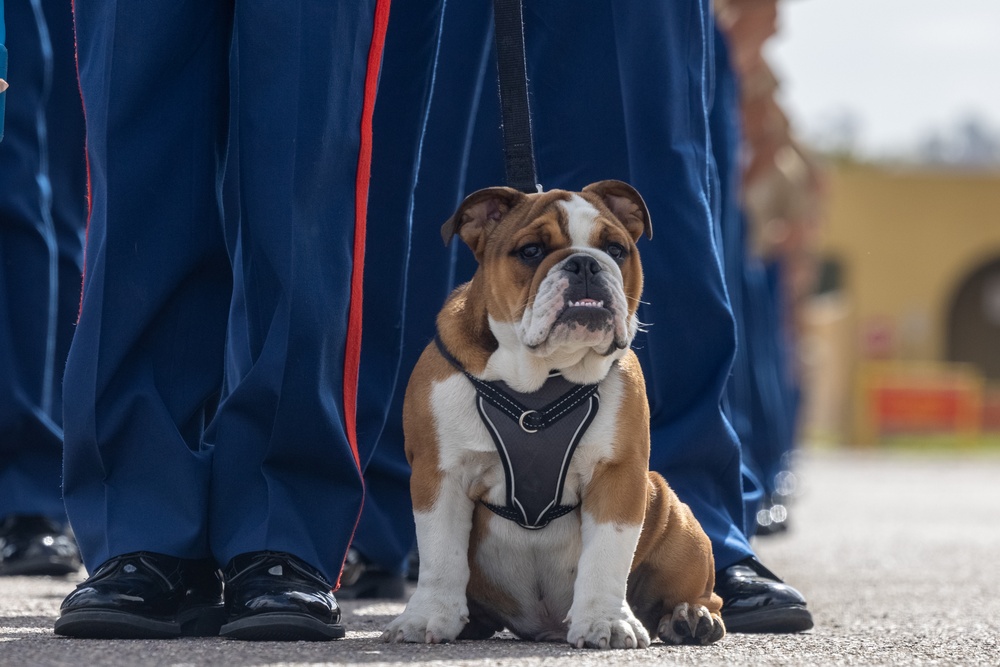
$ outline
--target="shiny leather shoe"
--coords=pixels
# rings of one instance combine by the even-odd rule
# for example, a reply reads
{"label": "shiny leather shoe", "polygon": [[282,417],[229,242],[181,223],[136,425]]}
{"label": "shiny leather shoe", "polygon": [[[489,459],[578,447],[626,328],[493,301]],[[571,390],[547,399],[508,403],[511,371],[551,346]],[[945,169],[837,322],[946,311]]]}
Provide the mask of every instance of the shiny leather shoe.
{"label": "shiny leather shoe", "polygon": [[69,529],[44,516],[15,514],[6,516],[0,524],[0,576],[63,576],[77,572],[81,566],[80,555],[75,541]]}
{"label": "shiny leather shoe", "polygon": [[812,616],[806,608],[806,601],[799,591],[783,582],[755,558],[749,557],[716,573],[715,592],[723,598],[723,604],[721,612],[727,631],[733,633],[795,633],[813,628]]}
{"label": "shiny leather shoe", "polygon": [[337,597],[342,600],[367,599],[384,599],[401,600],[406,597],[406,581],[402,572],[392,572],[374,564],[356,549],[351,548],[348,553],[340,579],[341,585],[337,592]]}
{"label": "shiny leather shoe", "polygon": [[341,610],[331,591],[332,587],[320,572],[295,556],[282,552],[260,551],[242,554],[233,558],[225,568],[225,604],[227,619],[219,634],[224,637],[245,640],[284,641],[324,641],[343,638],[346,634],[341,621]]}
{"label": "shiny leather shoe", "polygon": [[207,560],[188,560],[150,552],[135,552],[115,557],[105,562],[63,601],[59,618],[55,621],[55,634],[81,638],[157,639],[184,636],[216,636],[224,618],[221,576],[214,564]]}

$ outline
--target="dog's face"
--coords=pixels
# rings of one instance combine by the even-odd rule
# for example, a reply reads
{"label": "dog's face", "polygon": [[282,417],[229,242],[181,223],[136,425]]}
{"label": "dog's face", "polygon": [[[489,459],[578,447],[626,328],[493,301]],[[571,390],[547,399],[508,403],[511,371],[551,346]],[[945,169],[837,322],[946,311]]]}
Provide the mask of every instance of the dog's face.
{"label": "dog's face", "polygon": [[651,236],[649,213],[641,197],[630,185],[617,181],[604,181],[590,185],[578,194],[560,190],[528,195],[509,188],[491,188],[471,194],[441,230],[446,243],[456,233],[471,247],[480,265],[475,279],[488,286],[486,295],[490,326],[501,347],[521,346],[537,357],[572,360],[587,352],[609,357],[629,346],[638,326],[635,314],[642,288],[642,272],[635,241],[644,233]]}

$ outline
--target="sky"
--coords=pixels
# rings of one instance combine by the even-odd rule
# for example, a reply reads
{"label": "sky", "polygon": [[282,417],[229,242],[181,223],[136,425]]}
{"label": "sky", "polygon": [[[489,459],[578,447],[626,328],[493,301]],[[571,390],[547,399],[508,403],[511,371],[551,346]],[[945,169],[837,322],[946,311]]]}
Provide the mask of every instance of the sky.
{"label": "sky", "polygon": [[[867,156],[904,154],[931,133],[952,127],[961,119],[975,115],[1000,134],[1000,0],[783,0],[779,6],[779,33],[766,45],[765,56],[781,81],[780,100],[798,134],[808,140],[854,125],[854,147]],[[850,123],[843,123],[845,117],[855,119]]]}

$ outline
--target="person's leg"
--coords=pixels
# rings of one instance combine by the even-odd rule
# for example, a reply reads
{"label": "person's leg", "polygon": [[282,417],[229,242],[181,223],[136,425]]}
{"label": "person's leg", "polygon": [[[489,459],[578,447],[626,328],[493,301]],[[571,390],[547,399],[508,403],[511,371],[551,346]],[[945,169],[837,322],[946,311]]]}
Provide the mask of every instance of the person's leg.
{"label": "person's leg", "polygon": [[231,20],[223,6],[149,0],[142,3],[80,2],[75,3],[81,84],[87,116],[92,208],[88,231],[82,308],[65,375],[66,456],[64,489],[67,509],[90,572],[114,555],[147,550],[185,558],[208,557],[207,506],[211,452],[201,444],[202,432],[220,393],[226,316],[231,294],[231,273],[223,239],[219,204],[220,162],[224,156],[228,85],[226,68]]}
{"label": "person's leg", "polygon": [[[547,4],[527,11],[526,21],[540,177],[544,186],[576,188],[606,177],[628,181],[646,198],[656,236],[641,247],[646,284],[640,318],[650,330],[637,338],[636,348],[645,370],[651,407],[652,469],[662,472],[684,501],[690,505],[712,540],[717,566],[725,566],[752,554],[743,532],[739,445],[720,408],[721,393],[730,369],[734,346],[734,328],[723,280],[710,199],[713,175],[708,125],[708,101],[711,95],[708,2],[692,0],[645,7],[644,11],[612,11],[610,6],[581,13]],[[568,15],[556,20],[560,8]],[[555,57],[570,52],[574,57]]]}
{"label": "person's leg", "polygon": [[210,516],[212,552],[224,564],[245,553],[288,552],[309,564],[330,582],[336,583],[361,506],[362,490],[355,428],[354,376],[344,370],[357,362],[360,322],[350,322],[349,309],[357,287],[355,243],[364,243],[367,158],[362,145],[371,97],[379,50],[375,2],[300,6],[278,1],[237,4],[239,152],[238,166],[240,215],[235,257],[236,285],[229,332],[239,332],[241,353],[229,355],[227,393],[205,438],[214,448]]}
{"label": "person's leg", "polygon": [[337,583],[360,510],[363,493],[356,413],[361,331],[361,281],[366,232],[372,113],[388,10],[386,0],[356,4],[313,5],[263,1],[237,5],[234,66],[235,134],[227,202],[238,202],[238,211],[226,214],[235,280],[226,357],[226,393],[205,439],[215,450],[210,515],[212,549],[218,562],[226,563],[226,621],[219,633],[230,638],[256,640],[326,640],[344,637],[339,606],[329,590]]}
{"label": "person's leg", "polygon": [[[761,373],[760,359],[754,357],[762,331],[759,324],[768,304],[759,294],[747,288],[759,267],[747,254],[745,217],[740,209],[740,104],[737,78],[729,60],[728,46],[722,33],[717,28],[714,32],[715,87],[710,117],[710,131],[720,187],[716,215],[721,224],[724,273],[736,321],[737,347],[733,370],[726,386],[725,405],[741,442],[744,518],[743,535],[753,536],[757,509],[763,495],[759,471],[753,446],[757,439],[770,436],[761,429],[779,418],[779,412],[761,413],[762,393],[769,387]],[[812,627],[811,616],[801,595],[768,570],[752,554],[720,566],[716,578],[716,591],[724,600],[723,617],[730,632],[793,632]]]}
{"label": "person's leg", "polygon": [[[376,108],[372,190],[370,200],[370,230],[379,236],[378,245],[370,244],[365,293],[365,346],[362,353],[361,398],[368,397],[368,407],[359,412],[359,436],[369,434],[378,441],[365,470],[366,502],[353,545],[361,557],[350,570],[355,584],[346,588],[349,595],[371,595],[388,590],[377,585],[386,571],[398,576],[415,541],[409,490],[409,469],[403,450],[402,403],[410,372],[427,343],[433,338],[436,315],[455,282],[452,250],[442,246],[439,229],[462,198],[464,139],[473,124],[480,94],[476,87],[491,44],[487,38],[490,13],[488,4],[453,2],[431,2],[432,8],[400,3],[393,7]],[[402,283],[387,281],[386,268],[399,261],[406,271]]]}
{"label": "person's leg", "polygon": [[399,412],[409,370],[402,365],[403,350],[416,334],[412,333],[406,305],[410,293],[434,288],[433,274],[439,267],[422,256],[412,254],[414,240],[413,194],[422,156],[421,148],[431,103],[432,86],[445,2],[441,1],[396,3],[391,11],[373,120],[373,146],[368,233],[371,240],[366,249],[363,336],[359,389],[358,428],[366,490],[365,503],[345,572],[340,597],[401,597],[404,592],[402,573],[415,536],[409,504],[409,467],[404,457]]}
{"label": "person's leg", "polygon": [[0,511],[0,574],[66,574],[80,567],[72,537],[64,535],[66,520],[60,489],[62,458],[62,373],[78,306],[82,256],[81,237],[86,211],[83,116],[73,57],[72,15],[67,4],[37,1],[8,4],[9,45],[15,52],[10,75],[17,81],[17,91],[7,108],[7,136],[0,146],[0,369]]}
{"label": "person's leg", "polygon": [[227,61],[233,16],[225,6],[195,2],[80,0],[74,4],[81,88],[86,112],[91,209],[86,241],[82,306],[64,377],[64,494],[67,511],[91,577],[64,600],[55,628],[58,634],[88,637],[166,637],[217,632],[222,610],[221,581],[210,558],[207,523],[211,452],[202,442],[203,431],[218,403],[221,387],[226,318],[232,291],[232,276],[222,230],[220,194],[228,109]]}
{"label": "person's leg", "polygon": [[713,153],[718,168],[720,187],[718,212],[722,232],[724,273],[736,323],[737,345],[733,368],[725,393],[726,412],[740,440],[744,474],[745,533],[751,537],[761,530],[772,531],[784,528],[783,507],[770,511],[782,454],[792,434],[787,427],[788,409],[782,387],[782,329],[762,261],[751,254],[748,244],[747,218],[741,205],[740,128],[741,115],[738,80],[729,60],[728,45],[723,33],[716,28],[714,41],[716,83],[710,119]]}
{"label": "person's leg", "polygon": [[777,493],[777,477],[789,464],[787,457],[795,445],[799,386],[794,367],[795,343],[790,329],[793,325],[789,315],[789,307],[782,261],[762,262],[762,292],[768,303],[768,309],[762,312],[762,348],[766,350],[760,365],[767,370],[773,386],[773,396],[772,403],[775,407],[775,436],[766,451],[761,453],[762,467],[765,477],[765,490],[769,493]]}
{"label": "person's leg", "polygon": [[728,44],[722,32],[716,27],[713,31],[713,48],[715,84],[709,122],[713,156],[717,169],[719,187],[715,210],[721,232],[723,271],[736,325],[736,348],[732,370],[724,392],[724,411],[740,442],[743,485],[744,533],[750,538],[754,533],[756,511],[762,499],[761,486],[751,447],[754,435],[754,406],[757,400],[757,386],[749,350],[749,321],[761,307],[745,289],[747,277],[752,267],[747,256],[745,215],[741,211],[742,169],[740,157],[742,148],[741,116],[739,82],[730,62]]}
{"label": "person's leg", "polygon": [[751,411],[753,436],[747,447],[754,461],[763,491],[761,504],[756,513],[756,535],[766,535],[785,530],[788,526],[788,502],[795,485],[794,476],[790,471],[790,454],[795,441],[797,390],[790,361],[794,352],[787,328],[779,266],[754,259],[752,267],[749,260],[744,279],[744,287],[748,299],[752,298],[756,307],[747,320],[749,342],[748,355],[756,389]]}
{"label": "person's leg", "polygon": [[72,7],[61,0],[42,0],[52,48],[52,88],[46,108],[46,129],[48,148],[48,168],[52,201],[52,221],[56,234],[56,266],[51,275],[57,276],[58,288],[49,292],[58,295],[54,300],[56,305],[50,311],[56,323],[55,341],[50,347],[54,353],[51,404],[54,417],[62,426],[62,377],[79,313],[82,284],[83,246],[88,210],[86,143],[85,121],[77,71]]}
{"label": "person's leg", "polygon": [[763,495],[762,507],[769,505],[770,497],[775,491],[775,481],[781,465],[781,458],[791,438],[788,417],[784,356],[787,352],[783,344],[783,325],[779,318],[775,295],[771,289],[765,267],[758,258],[747,258],[741,285],[745,300],[755,306],[745,316],[747,368],[753,391],[749,405],[750,434],[744,447],[754,462],[756,472],[761,482]]}

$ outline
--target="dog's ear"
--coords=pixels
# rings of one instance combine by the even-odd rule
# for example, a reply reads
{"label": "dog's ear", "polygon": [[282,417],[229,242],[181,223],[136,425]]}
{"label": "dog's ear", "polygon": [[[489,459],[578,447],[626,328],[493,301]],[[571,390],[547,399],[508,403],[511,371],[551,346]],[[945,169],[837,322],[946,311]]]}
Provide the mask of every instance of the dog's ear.
{"label": "dog's ear", "polygon": [[652,238],[652,229],[648,209],[639,193],[631,186],[621,181],[615,180],[604,180],[587,186],[582,190],[597,195],[614,215],[623,223],[635,242],[645,233],[648,238]]}
{"label": "dog's ear", "polygon": [[505,214],[527,196],[523,193],[510,187],[493,187],[477,191],[467,196],[453,216],[441,227],[441,235],[446,246],[457,233],[473,251],[478,261],[484,249],[486,238]]}

